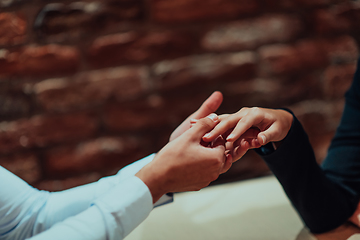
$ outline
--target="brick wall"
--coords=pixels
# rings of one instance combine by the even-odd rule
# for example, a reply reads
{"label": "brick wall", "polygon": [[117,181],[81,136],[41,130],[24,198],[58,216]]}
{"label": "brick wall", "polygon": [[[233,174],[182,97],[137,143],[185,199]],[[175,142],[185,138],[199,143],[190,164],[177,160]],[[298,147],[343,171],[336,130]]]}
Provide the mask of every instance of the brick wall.
{"label": "brick wall", "polygon": [[[244,106],[289,107],[298,115],[309,135],[319,162],[325,157],[327,148],[339,121],[344,103],[343,95],[351,82],[357,60],[360,37],[360,1],[325,0],[120,0],[88,1],[0,0],[0,164],[17,174],[31,184],[42,189],[59,190],[96,180],[102,176],[112,174],[125,165],[150,153],[158,151],[168,140],[170,133],[185,117],[191,113],[215,90],[223,91],[225,101],[217,113],[232,113]],[[243,159],[236,163],[228,173],[220,177],[218,182],[242,179],[268,174],[267,166],[253,152],[249,152]]]}

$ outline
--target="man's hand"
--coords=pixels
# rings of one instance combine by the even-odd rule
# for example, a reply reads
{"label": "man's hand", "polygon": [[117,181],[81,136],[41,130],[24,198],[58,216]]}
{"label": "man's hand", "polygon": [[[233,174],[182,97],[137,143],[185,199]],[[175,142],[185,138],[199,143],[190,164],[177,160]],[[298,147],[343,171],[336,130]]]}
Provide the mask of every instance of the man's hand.
{"label": "man's hand", "polygon": [[193,127],[177,138],[169,143],[157,154],[152,162],[147,165],[136,174],[149,188],[155,202],[164,194],[168,192],[195,191],[207,186],[213,181],[217,179],[219,174],[227,170],[231,165],[231,161],[226,161],[224,141],[220,137],[218,141],[213,142],[211,147],[204,146],[201,143],[203,135],[213,129],[219,121],[217,114],[212,114],[207,117],[200,119]]}
{"label": "man's hand", "polygon": [[171,141],[178,137],[190,128],[190,119],[198,119],[203,118],[214,112],[218,109],[221,104],[223,100],[223,96],[221,92],[217,91],[216,91],[208,98],[207,98],[197,111],[192,114],[175,129],[171,135],[169,141]]}

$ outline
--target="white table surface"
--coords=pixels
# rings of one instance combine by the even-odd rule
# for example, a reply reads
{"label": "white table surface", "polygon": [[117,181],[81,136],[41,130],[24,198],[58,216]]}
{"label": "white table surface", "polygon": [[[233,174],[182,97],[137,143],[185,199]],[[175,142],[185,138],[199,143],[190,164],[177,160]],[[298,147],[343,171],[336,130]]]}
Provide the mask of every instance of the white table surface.
{"label": "white table surface", "polygon": [[316,239],[304,228],[300,219],[288,200],[276,178],[272,176],[268,176],[256,179],[231,183],[208,187],[197,192],[191,192],[175,194],[175,199],[173,203],[154,209],[148,218],[125,239],[126,240],[208,240],[290,240],[311,240]]}

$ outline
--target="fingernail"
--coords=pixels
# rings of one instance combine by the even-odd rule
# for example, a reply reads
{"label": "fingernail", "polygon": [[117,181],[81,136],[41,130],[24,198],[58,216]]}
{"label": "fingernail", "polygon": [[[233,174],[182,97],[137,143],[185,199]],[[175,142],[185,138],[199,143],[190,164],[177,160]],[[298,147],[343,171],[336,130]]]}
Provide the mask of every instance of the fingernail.
{"label": "fingernail", "polygon": [[232,139],[234,136],[234,134],[230,134],[226,139],[227,141],[232,140]]}
{"label": "fingernail", "polygon": [[266,138],[265,135],[261,135],[262,141],[263,139],[263,144],[267,143],[266,142]]}
{"label": "fingernail", "polygon": [[214,122],[218,120],[218,115],[214,113],[211,114],[207,116],[207,117],[214,121]]}
{"label": "fingernail", "polygon": [[208,133],[203,136],[205,138],[209,138],[210,137],[210,133]]}
{"label": "fingernail", "polygon": [[196,123],[198,120],[199,119],[190,119],[190,123]]}

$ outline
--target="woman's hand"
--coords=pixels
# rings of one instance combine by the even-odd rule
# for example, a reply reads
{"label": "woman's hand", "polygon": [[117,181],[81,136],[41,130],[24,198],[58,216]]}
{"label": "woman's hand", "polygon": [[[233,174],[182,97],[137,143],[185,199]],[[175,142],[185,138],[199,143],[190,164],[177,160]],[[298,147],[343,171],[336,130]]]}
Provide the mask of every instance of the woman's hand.
{"label": "woman's hand", "polygon": [[284,110],[267,109],[255,107],[253,108],[244,108],[233,114],[220,116],[220,123],[212,130],[203,137],[203,141],[210,142],[214,140],[221,134],[227,141],[226,148],[231,154],[234,162],[235,161],[242,157],[249,148],[257,148],[270,142],[274,142],[276,144],[284,139],[291,127],[293,120],[292,114]]}

